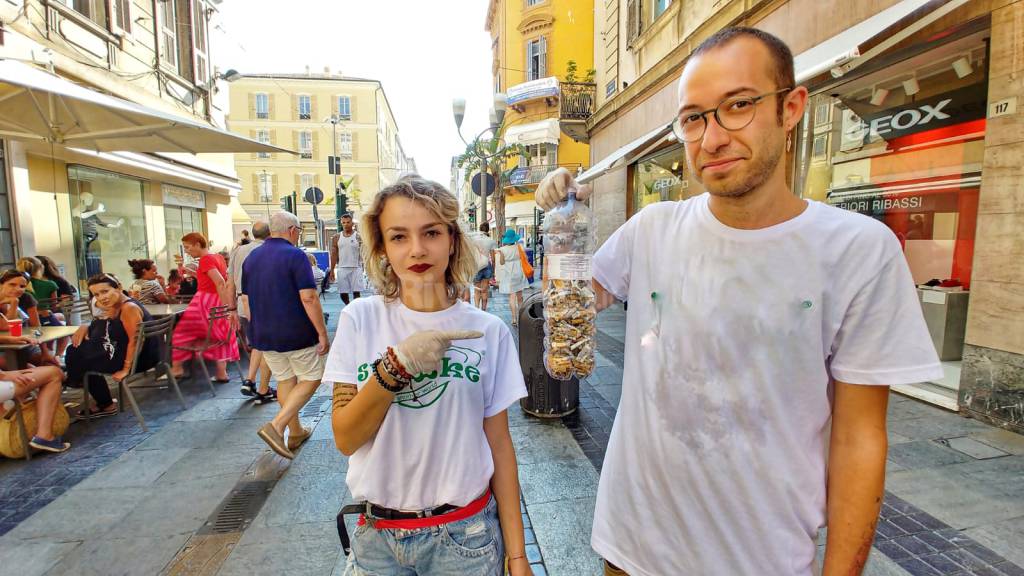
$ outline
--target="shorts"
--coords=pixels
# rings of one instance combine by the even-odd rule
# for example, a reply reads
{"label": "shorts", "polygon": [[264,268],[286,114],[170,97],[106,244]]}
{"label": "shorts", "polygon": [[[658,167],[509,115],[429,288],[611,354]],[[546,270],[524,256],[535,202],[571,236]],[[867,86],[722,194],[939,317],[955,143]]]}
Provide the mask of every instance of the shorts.
{"label": "shorts", "polygon": [[0,381],[0,403],[3,403],[13,399],[15,395],[15,386],[13,382],[9,381]]}
{"label": "shorts", "polygon": [[478,271],[473,280],[474,285],[475,284],[492,279],[494,276],[494,270],[493,265],[489,264]]}
{"label": "shorts", "polygon": [[64,326],[65,324],[59,320],[55,314],[52,313],[47,316],[43,317],[42,315],[40,318],[40,324],[43,326]]}
{"label": "shorts", "polygon": [[278,381],[296,378],[300,381],[307,382],[321,381],[324,372],[327,355],[320,356],[317,352],[317,345],[298,350],[285,352],[269,351],[263,351],[264,357],[271,372]]}
{"label": "shorts", "polygon": [[362,268],[357,268],[348,267],[344,268],[335,268],[337,289],[340,294],[346,294],[354,292],[362,292],[364,288]]}

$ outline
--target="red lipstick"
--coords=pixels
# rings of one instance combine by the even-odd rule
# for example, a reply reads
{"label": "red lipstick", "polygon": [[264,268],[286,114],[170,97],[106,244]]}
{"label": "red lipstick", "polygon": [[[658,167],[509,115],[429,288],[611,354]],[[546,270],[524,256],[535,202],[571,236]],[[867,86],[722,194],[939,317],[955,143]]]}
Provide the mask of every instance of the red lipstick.
{"label": "red lipstick", "polygon": [[431,268],[432,268],[432,264],[422,263],[408,267],[408,270],[412,271],[416,273],[422,273]]}

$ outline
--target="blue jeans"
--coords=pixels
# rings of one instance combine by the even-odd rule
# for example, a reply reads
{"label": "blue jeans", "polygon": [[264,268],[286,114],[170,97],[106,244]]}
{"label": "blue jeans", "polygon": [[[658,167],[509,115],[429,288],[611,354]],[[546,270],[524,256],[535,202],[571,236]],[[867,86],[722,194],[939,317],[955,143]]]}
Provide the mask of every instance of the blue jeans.
{"label": "blue jeans", "polygon": [[356,527],[351,551],[348,557],[344,576],[445,576],[449,575],[502,576],[504,569],[504,547],[494,496],[481,512],[466,519],[438,526],[410,530],[400,529],[375,529],[366,524]]}

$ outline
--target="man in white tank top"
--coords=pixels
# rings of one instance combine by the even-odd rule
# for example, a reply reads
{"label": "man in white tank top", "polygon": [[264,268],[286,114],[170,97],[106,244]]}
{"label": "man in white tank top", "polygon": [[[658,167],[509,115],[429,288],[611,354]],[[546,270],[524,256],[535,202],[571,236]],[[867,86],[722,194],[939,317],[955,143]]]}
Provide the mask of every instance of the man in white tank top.
{"label": "man in white tank top", "polygon": [[335,235],[330,245],[331,249],[331,269],[328,275],[336,278],[338,291],[342,300],[345,304],[349,304],[349,294],[352,293],[354,298],[359,298],[363,287],[363,276],[361,256],[361,241],[353,226],[353,219],[351,214],[344,214],[341,219],[342,232]]}

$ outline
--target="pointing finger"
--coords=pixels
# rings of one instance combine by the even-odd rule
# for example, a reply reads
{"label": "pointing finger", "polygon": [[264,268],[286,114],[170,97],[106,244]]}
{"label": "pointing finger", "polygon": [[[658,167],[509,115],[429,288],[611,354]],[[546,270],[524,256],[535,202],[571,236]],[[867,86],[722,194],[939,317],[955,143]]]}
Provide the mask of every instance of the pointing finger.
{"label": "pointing finger", "polygon": [[473,330],[455,330],[453,331],[446,331],[442,332],[442,336],[446,338],[450,341],[458,340],[475,339],[485,336],[482,332]]}

